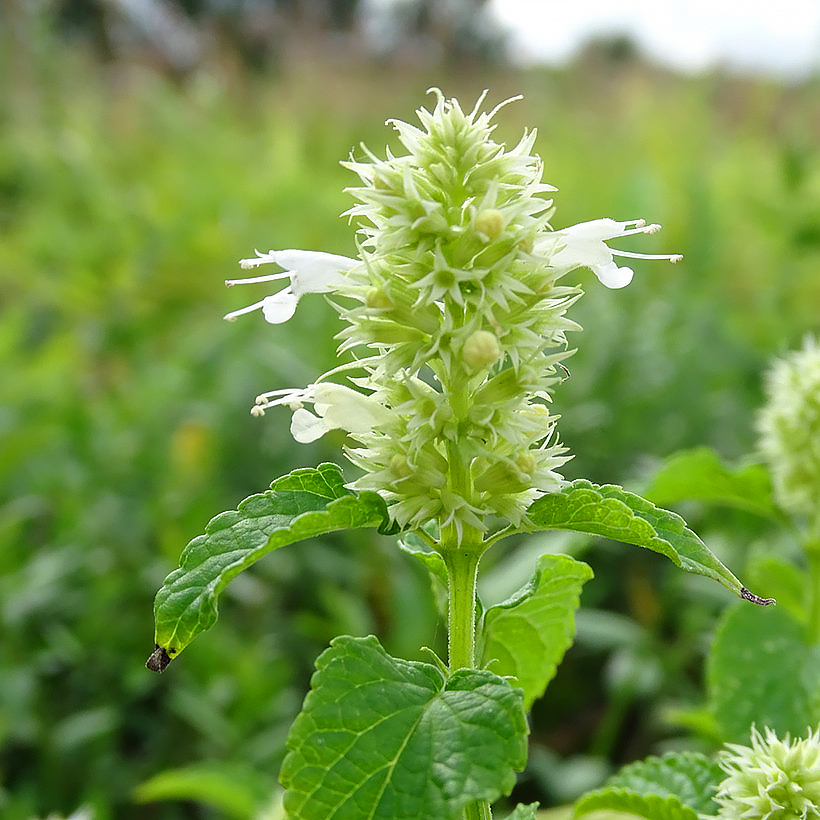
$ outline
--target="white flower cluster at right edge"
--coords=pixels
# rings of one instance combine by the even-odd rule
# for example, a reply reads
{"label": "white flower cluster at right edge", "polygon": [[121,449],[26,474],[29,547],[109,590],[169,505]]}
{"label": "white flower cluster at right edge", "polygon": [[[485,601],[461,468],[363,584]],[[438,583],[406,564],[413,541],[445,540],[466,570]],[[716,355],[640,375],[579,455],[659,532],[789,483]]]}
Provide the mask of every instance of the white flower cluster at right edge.
{"label": "white flower cluster at right edge", "polygon": [[782,740],[768,727],[762,735],[754,726],[751,732],[751,746],[729,744],[719,757],[720,764],[726,775],[715,797],[720,806],[718,816],[719,820],[820,820],[820,726],[815,731],[809,730],[806,738],[792,740],[787,734]]}
{"label": "white flower cluster at right edge", "polygon": [[[328,293],[346,323],[339,351],[359,357],[319,378],[308,389],[271,391],[258,397],[255,414],[283,404],[293,411],[292,433],[298,441],[312,441],[328,429],[346,429],[353,443],[345,453],[364,473],[354,486],[378,491],[388,500],[391,517],[404,527],[418,529],[432,519],[460,533],[465,526],[483,532],[494,515],[518,525],[528,505],[540,495],[560,489],[564,482],[558,470],[568,457],[555,432],[556,418],[548,411],[551,389],[565,374],[561,362],[568,354],[565,332],[580,328],[564,314],[582,290],[558,281],[575,268],[589,267],[606,287],[623,287],[632,279],[632,269],[618,266],[615,257],[678,260],[678,255],[655,256],[612,250],[606,242],[626,235],[655,233],[659,226],[602,219],[559,230],[551,229],[552,201],[542,195],[556,190],[542,181],[542,162],[532,151],[536,132],[529,132],[510,150],[491,140],[495,112],[480,113],[483,96],[469,114],[436,90],[435,110],[418,109],[421,129],[401,121],[392,122],[407,153],[380,159],[366,150],[364,159],[345,163],[362,181],[350,191],[358,203],[348,212],[359,224],[359,257],[355,259],[308,251],[272,251],[242,263],[249,267],[272,262],[286,272],[233,282],[288,279],[287,287],[260,302],[227,315],[229,319],[261,307],[267,320],[276,324],[289,318],[304,293]],[[331,381],[347,371],[348,386]]]}

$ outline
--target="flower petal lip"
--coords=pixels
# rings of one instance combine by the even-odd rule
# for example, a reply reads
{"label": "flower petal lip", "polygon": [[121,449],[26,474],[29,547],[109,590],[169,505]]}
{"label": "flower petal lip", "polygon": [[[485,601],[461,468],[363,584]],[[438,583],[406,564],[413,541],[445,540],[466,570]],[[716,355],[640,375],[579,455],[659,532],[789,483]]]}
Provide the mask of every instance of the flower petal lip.
{"label": "flower petal lip", "polygon": [[305,409],[301,408],[295,411],[292,417],[290,429],[293,437],[297,442],[305,444],[310,443],[319,439],[331,428],[327,426],[323,419],[314,415]]}
{"label": "flower petal lip", "polygon": [[613,260],[605,265],[600,265],[592,266],[592,269],[599,281],[606,287],[612,289],[619,289],[628,285],[632,280],[634,273],[632,269],[628,267],[619,267]]}
{"label": "flower petal lip", "polygon": [[264,299],[261,304],[263,315],[266,321],[272,324],[280,324],[289,320],[294,314],[300,297],[294,292],[290,285],[282,290]]}

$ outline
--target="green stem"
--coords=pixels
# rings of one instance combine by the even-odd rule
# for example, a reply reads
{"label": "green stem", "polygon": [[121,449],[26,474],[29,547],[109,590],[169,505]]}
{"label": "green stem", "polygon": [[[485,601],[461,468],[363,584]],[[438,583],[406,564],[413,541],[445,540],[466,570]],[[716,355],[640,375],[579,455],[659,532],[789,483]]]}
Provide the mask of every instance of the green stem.
{"label": "green stem", "polygon": [[[449,594],[448,629],[448,663],[451,674],[458,669],[473,669],[476,665],[476,631],[477,575],[479,560],[486,548],[481,530],[465,525],[458,529],[453,523],[442,528],[441,541],[438,548],[447,569]],[[462,457],[457,441],[451,440],[446,444],[449,470],[449,485],[454,494],[470,500],[472,487],[468,462]],[[464,418],[468,414],[466,385],[458,381],[447,385],[447,391],[451,397],[455,418]],[[476,801],[464,807],[463,820],[491,820],[492,815],[489,803],[485,801]]]}
{"label": "green stem", "polygon": [[[465,527],[459,541],[454,527],[447,527],[444,531],[440,548],[440,552],[447,568],[449,592],[448,637],[448,661],[450,671],[475,668],[476,662],[476,592],[478,564],[484,548],[480,531]],[[489,802],[477,801],[465,807],[463,815],[464,820],[491,820],[492,816]]]}
{"label": "green stem", "polygon": [[447,568],[449,587],[448,642],[448,661],[451,672],[459,668],[475,668],[476,618],[476,593],[477,571],[481,550],[460,548],[446,549],[441,553]]}
{"label": "green stem", "polygon": [[464,810],[464,820],[491,820],[492,816],[491,810],[489,804],[485,801],[478,801],[468,805]]}

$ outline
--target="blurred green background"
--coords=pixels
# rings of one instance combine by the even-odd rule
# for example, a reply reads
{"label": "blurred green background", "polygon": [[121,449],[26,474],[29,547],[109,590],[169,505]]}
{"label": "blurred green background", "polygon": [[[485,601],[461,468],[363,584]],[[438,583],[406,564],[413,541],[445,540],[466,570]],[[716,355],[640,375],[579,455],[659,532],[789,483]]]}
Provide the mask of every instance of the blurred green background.
{"label": "blurred green background", "polygon": [[[546,180],[559,187],[555,228],[603,216],[661,222],[665,231],[634,249],[685,254],[678,266],[637,262],[635,281],[625,291],[605,291],[588,271],[576,275],[588,292],[571,313],[585,328],[555,399],[562,437],[575,455],[565,475],[638,487],[658,459],[681,447],[708,444],[730,459],[752,451],[761,373],[768,361],[820,326],[820,79],[785,83],[713,74],[684,78],[655,67],[622,42],[597,42],[565,68],[516,70],[506,65],[495,42],[458,30],[441,33],[435,60],[411,47],[364,58],[354,38],[337,39],[346,22],[289,17],[289,42],[242,31],[229,15],[201,20],[193,3],[182,4],[208,47],[186,63],[147,39],[113,37],[110,18],[90,3],[8,4],[0,23],[0,622],[0,817],[20,820],[87,809],[95,819],[245,817],[274,787],[286,733],[306,691],[314,658],[335,634],[379,632],[389,652],[417,659],[422,644],[441,649],[445,638],[425,576],[388,541],[366,534],[302,544],[276,554],[234,582],[223,597],[220,622],[160,678],[143,668],[152,643],[152,597],[184,546],[215,515],[294,468],[340,458],[338,435],[305,447],[291,441],[286,410],[256,420],[247,412],[259,391],[306,384],[333,363],[337,315],[319,297],[305,298],[289,324],[270,327],[257,314],[226,324],[222,314],[267,295],[264,285],[228,290],[222,284],[255,249],[296,247],[355,254],[353,229],[339,216],[351,203],[343,188],[355,181],[339,164],[361,141],[377,152],[397,144],[384,120],[411,119],[432,84],[470,105],[485,87],[491,104],[523,92],[498,118],[497,139],[515,143],[524,127],[537,127]],[[709,627],[727,596],[670,572],[660,558],[602,542],[584,553],[597,575],[585,591],[579,641],[533,716],[533,761],[520,786],[520,798],[560,804],[626,760],[683,740],[662,714],[668,704],[697,700]],[[745,518],[702,520],[715,551],[738,562],[758,533]],[[192,765],[189,800],[135,802],[135,788],[160,773]],[[511,545],[511,570],[491,556],[486,589],[505,589],[537,543]]]}

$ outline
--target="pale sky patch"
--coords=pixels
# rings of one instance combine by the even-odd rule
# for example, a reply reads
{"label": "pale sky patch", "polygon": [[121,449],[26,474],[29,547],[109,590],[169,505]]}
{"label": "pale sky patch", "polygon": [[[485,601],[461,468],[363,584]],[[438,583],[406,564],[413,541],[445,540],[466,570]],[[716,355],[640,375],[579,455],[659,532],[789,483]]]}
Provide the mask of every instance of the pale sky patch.
{"label": "pale sky patch", "polygon": [[733,69],[798,77],[820,68],[820,0],[627,0],[490,0],[490,13],[509,31],[513,44],[512,55],[521,62],[562,63],[591,37],[627,33],[652,58],[684,71],[696,72],[719,64]]}

